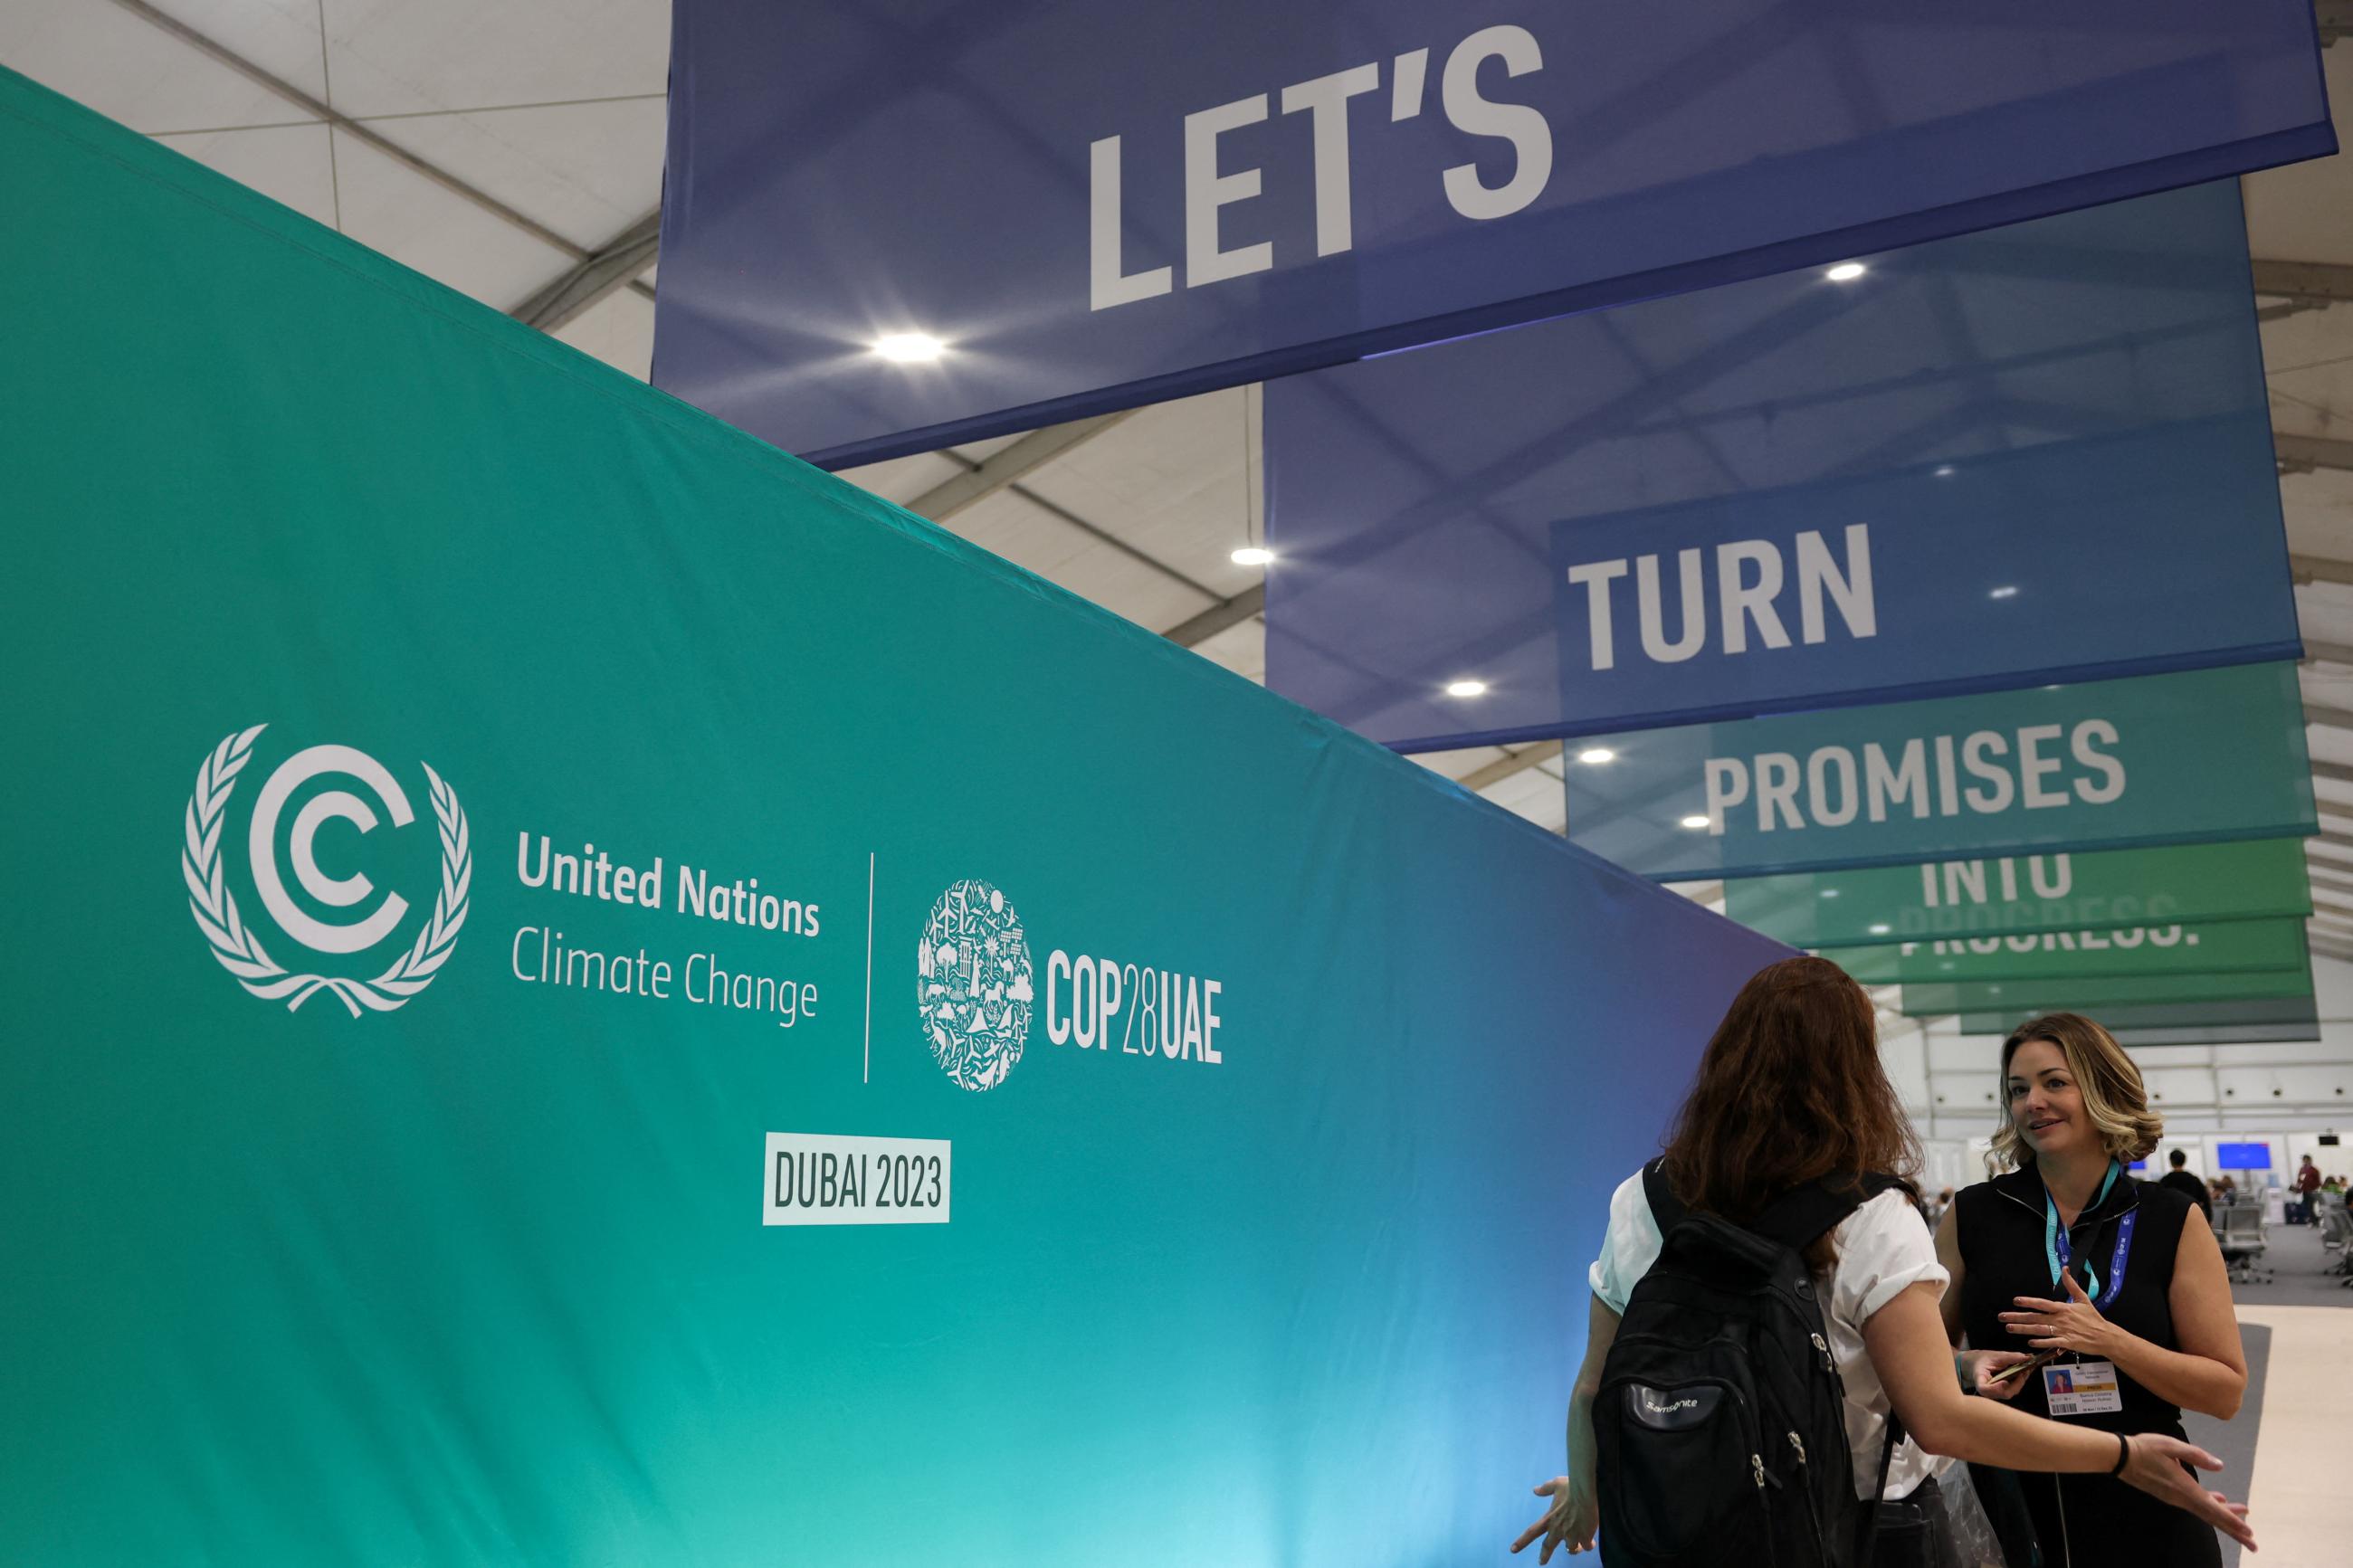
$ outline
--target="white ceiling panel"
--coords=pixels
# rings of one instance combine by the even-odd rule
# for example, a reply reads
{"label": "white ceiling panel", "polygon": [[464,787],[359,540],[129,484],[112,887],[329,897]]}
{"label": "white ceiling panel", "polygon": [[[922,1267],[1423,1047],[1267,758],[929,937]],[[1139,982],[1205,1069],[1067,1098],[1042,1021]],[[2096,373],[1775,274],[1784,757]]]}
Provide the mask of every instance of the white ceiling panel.
{"label": "white ceiling panel", "polygon": [[2265,375],[2274,428],[2296,434],[2336,438],[2353,437],[2353,304],[2340,304],[2277,319],[2263,325]]}
{"label": "white ceiling panel", "polygon": [[1253,616],[1196,645],[1193,650],[1252,682],[1264,684],[1264,622]]}
{"label": "white ceiling panel", "polygon": [[[328,98],[320,21],[320,0],[147,0],[154,8],[279,79],[323,101]],[[111,0],[85,0],[90,4],[111,5]]]}
{"label": "white ceiling panel", "polygon": [[1460,779],[1482,767],[1501,760],[1509,753],[1503,747],[1479,746],[1462,749],[1416,753],[1411,756],[1412,761],[1452,779]]}
{"label": "white ceiling panel", "polygon": [[572,265],[566,256],[340,131],[333,132],[344,234],[501,311],[512,307]]}
{"label": "white ceiling panel", "polygon": [[330,157],[330,130],[322,121],[297,125],[215,132],[170,133],[158,139],[165,145],[329,227],[336,226],[334,184]]}
{"label": "white ceiling panel", "polygon": [[7,0],[0,5],[0,63],[133,129],[149,132],[290,122],[306,118],[284,100],[108,0]]}
{"label": "white ceiling panel", "polygon": [[839,471],[839,478],[902,506],[909,503],[938,485],[965,471],[964,466],[939,453],[924,453]]}
{"label": "white ceiling panel", "polygon": [[2353,585],[2328,584],[2299,584],[2295,590],[2300,630],[2306,639],[2353,647]]}
{"label": "white ceiling panel", "polygon": [[369,129],[587,249],[598,249],[658,205],[661,188],[665,100],[653,99],[370,121]]}
{"label": "white ceiling panel", "polygon": [[2353,471],[2324,469],[2309,473],[2293,473],[2281,476],[2280,484],[2289,546],[2295,553],[2353,561]]}
{"label": "white ceiling panel", "polygon": [[[2264,171],[2245,177],[2243,184],[2252,253],[2264,258],[2353,263],[2353,161],[2340,155]],[[2323,51],[2331,105],[2342,131],[2348,106],[2353,106],[2353,49],[2340,44]]]}
{"label": "white ceiling panel", "polygon": [[1165,631],[1202,610],[1209,602],[1187,587],[1009,491],[1002,491],[955,516],[955,531],[1027,569],[1155,631]]}
{"label": "white ceiling panel", "polygon": [[648,376],[653,341],[653,303],[627,289],[617,290],[554,333],[556,338],[641,381]]}
{"label": "white ceiling panel", "polygon": [[1038,493],[1085,517],[1118,517],[1123,538],[1229,597],[1260,581],[1260,570],[1234,565],[1229,552],[1251,542],[1245,471],[1247,398],[1239,388],[1145,407],[1025,480]]}
{"label": "white ceiling panel", "polygon": [[666,90],[670,15],[665,0],[324,0],[332,107],[355,119],[396,114],[659,95]]}

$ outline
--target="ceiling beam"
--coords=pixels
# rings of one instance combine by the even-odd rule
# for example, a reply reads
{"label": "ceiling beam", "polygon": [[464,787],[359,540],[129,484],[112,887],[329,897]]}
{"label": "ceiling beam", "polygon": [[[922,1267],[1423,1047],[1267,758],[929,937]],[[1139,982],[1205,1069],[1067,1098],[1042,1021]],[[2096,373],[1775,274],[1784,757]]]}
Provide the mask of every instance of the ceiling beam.
{"label": "ceiling beam", "polygon": [[2282,469],[2288,471],[2308,471],[2318,468],[2353,469],[2353,441],[2297,435],[2274,430],[2275,461]]}
{"label": "ceiling beam", "polygon": [[944,481],[906,504],[908,511],[939,523],[1014,484],[1026,476],[1127,418],[1134,410],[1120,411],[1044,427],[1026,434],[966,471]]}
{"label": "ceiling beam", "polygon": [[2302,705],[2306,724],[2353,730],[2353,711],[2308,701]]}
{"label": "ceiling beam", "polygon": [[[2251,263],[2255,294],[2294,300],[2337,302],[2353,300],[2353,265],[2255,258]],[[2353,3],[2342,7],[2353,15]]]}
{"label": "ceiling beam", "polygon": [[2337,869],[2325,862],[2307,865],[2307,875],[2314,887],[2326,888],[2353,895],[2353,867],[2346,868],[2342,873],[2332,875],[2324,873],[2335,873]]}
{"label": "ceiling beam", "polygon": [[1482,765],[1455,781],[1467,790],[1478,793],[1504,780],[1560,755],[1564,747],[1559,741],[1546,741],[1530,745]]}
{"label": "ceiling beam", "polygon": [[1168,640],[1189,648],[1263,612],[1264,586],[1261,582],[1203,611],[1163,634]]}
{"label": "ceiling beam", "polygon": [[651,298],[638,279],[656,259],[659,243],[660,213],[658,206],[507,313],[514,319],[550,333],[559,330],[617,290],[634,286]]}
{"label": "ceiling beam", "polygon": [[2305,662],[2321,662],[2353,667],[2353,646],[2323,641],[2307,637],[2303,639],[2306,657]]}

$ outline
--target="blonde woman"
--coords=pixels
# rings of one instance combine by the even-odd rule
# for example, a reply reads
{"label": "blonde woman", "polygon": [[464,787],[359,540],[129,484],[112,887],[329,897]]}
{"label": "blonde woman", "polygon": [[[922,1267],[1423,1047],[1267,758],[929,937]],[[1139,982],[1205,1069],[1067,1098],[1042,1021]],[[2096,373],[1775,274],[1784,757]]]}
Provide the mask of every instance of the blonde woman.
{"label": "blonde woman", "polygon": [[[2106,1432],[2183,1436],[2181,1408],[2230,1419],[2245,1391],[2245,1363],[2220,1247],[2195,1203],[2172,1188],[2131,1181],[2125,1169],[2158,1147],[2162,1120],[2149,1110],[2139,1069],[2101,1025],[2064,1012],[2029,1020],[2004,1040],[2000,1062],[2004,1112],[1988,1164],[2004,1173],[1960,1191],[1936,1235],[1937,1254],[1953,1281],[1942,1302],[1947,1334],[1975,1349],[2022,1348],[2052,1354],[2049,1363],[2007,1381],[2002,1394],[2034,1415]],[[2048,1568],[2198,1568],[2221,1563],[2218,1541],[2210,1525],[2106,1476],[2021,1473],[2018,1479]]]}

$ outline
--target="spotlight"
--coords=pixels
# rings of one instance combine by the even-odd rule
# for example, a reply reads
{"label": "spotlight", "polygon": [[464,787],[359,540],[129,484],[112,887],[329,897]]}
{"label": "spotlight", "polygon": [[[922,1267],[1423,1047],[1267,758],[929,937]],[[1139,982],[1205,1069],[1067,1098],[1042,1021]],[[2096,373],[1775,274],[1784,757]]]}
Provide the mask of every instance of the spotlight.
{"label": "spotlight", "polygon": [[921,331],[884,335],[872,344],[872,351],[892,363],[909,363],[935,362],[942,356],[946,345],[939,339]]}

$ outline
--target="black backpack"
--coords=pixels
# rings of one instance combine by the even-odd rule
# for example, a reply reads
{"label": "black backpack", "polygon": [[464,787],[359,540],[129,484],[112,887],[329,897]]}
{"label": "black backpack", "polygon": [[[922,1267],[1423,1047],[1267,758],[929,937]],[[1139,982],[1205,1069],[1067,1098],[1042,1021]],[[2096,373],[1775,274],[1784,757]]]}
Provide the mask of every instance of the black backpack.
{"label": "black backpack", "polygon": [[[1877,1510],[1856,1498],[1843,1415],[1843,1385],[1828,1345],[1822,1304],[1801,1252],[1877,1192],[1901,1184],[1891,1175],[1865,1175],[1858,1187],[1809,1184],[1778,1197],[1746,1226],[1683,1208],[1655,1160],[1642,1171],[1645,1194],[1664,1237],[1659,1258],[1633,1289],[1604,1367],[1595,1408],[1601,1556],[1608,1568],[1665,1568],[1737,1562],[1765,1568],[1863,1568],[1875,1544]],[[1891,1415],[1873,1495],[1882,1492],[1900,1429]]]}

